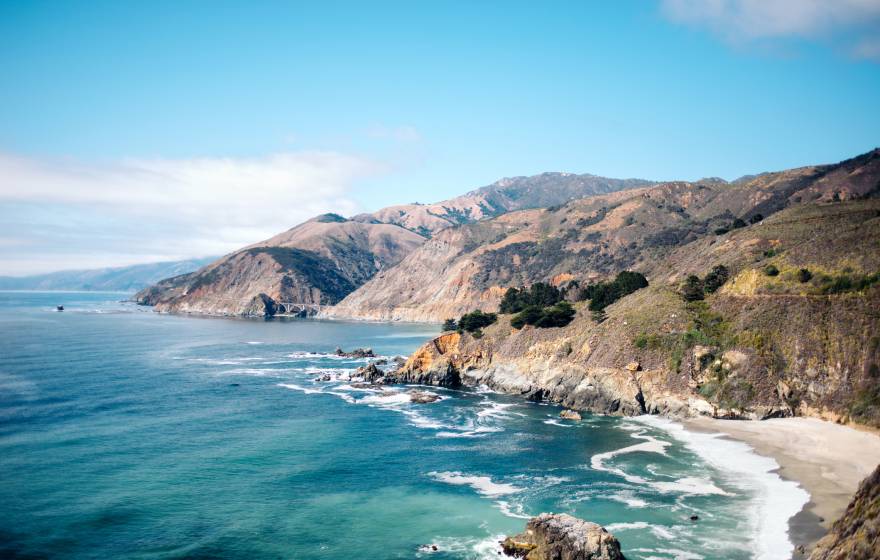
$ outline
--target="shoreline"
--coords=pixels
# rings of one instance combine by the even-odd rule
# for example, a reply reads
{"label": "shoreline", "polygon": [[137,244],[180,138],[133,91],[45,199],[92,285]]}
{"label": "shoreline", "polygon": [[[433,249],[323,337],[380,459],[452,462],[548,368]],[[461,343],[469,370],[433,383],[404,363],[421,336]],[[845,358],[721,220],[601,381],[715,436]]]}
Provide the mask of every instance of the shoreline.
{"label": "shoreline", "polygon": [[875,469],[880,461],[880,435],[870,432],[814,418],[799,417],[772,419],[758,421],[742,420],[726,420],[702,417],[679,420],[685,429],[693,432],[719,434],[724,438],[747,444],[756,454],[774,460],[778,467],[772,471],[784,480],[796,483],[809,494],[809,499],[798,512],[787,520],[789,538],[795,548],[794,558],[801,546],[808,553],[819,539],[827,533],[831,526],[843,513],[861,481]]}

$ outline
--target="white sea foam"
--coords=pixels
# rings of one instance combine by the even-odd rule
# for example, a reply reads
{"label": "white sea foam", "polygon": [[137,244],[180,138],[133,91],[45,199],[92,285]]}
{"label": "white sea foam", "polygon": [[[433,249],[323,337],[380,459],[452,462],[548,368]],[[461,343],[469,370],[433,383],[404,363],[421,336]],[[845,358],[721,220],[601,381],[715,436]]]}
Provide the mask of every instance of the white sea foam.
{"label": "white sea foam", "polygon": [[594,455],[591,459],[591,467],[595,470],[609,472],[617,475],[634,484],[648,486],[662,493],[676,493],[692,495],[729,495],[728,493],[714,485],[709,478],[687,477],[673,481],[652,481],[641,476],[629,474],[619,467],[606,466],[607,461],[617,456],[637,452],[645,452],[666,455],[666,449],[671,443],[659,440],[645,433],[643,428],[637,431],[632,429],[632,424],[624,424],[623,428],[633,432],[630,436],[636,439],[645,440],[641,443],[607,452]]}
{"label": "white sea foam", "polygon": [[318,389],[313,389],[301,386],[296,384],[290,383],[279,383],[278,386],[289,389],[299,391],[305,394],[319,394],[324,392]]}
{"label": "white sea foam", "polygon": [[[435,434],[439,438],[471,438],[482,437],[488,434],[503,431],[503,427],[491,426],[480,426],[473,429],[463,429],[459,431],[442,431]],[[442,426],[446,428],[450,426]]]}
{"label": "white sea foam", "polygon": [[576,426],[573,424],[565,424],[554,418],[553,418],[542,421],[544,424],[553,425],[565,428],[571,428]]}
{"label": "white sea foam", "polygon": [[652,524],[645,522],[639,521],[637,522],[631,522],[615,523],[605,526],[606,530],[612,533],[628,530],[648,530],[658,538],[666,540],[672,540],[676,538],[676,535],[668,528],[660,525]]}
{"label": "white sea foam", "polygon": [[713,434],[686,431],[681,424],[657,417],[643,416],[634,419],[641,423],[665,430],[673,437],[683,443],[706,462],[729,475],[732,483],[747,490],[751,498],[751,523],[753,528],[752,547],[755,559],[762,560],[791,557],[794,547],[788,535],[788,520],[798,513],[809,500],[809,494],[795,482],[783,480],[776,472],[779,466],[774,459],[758,455],[747,444],[722,438],[720,434]]}
{"label": "white sea foam", "polygon": [[525,513],[523,505],[518,503],[514,504],[504,500],[499,500],[495,502],[495,504],[501,512],[505,516],[517,519],[529,519],[533,517]]}
{"label": "white sea foam", "polygon": [[495,497],[519,492],[523,490],[510,484],[493,482],[490,477],[469,475],[454,471],[448,471],[446,472],[429,472],[428,475],[438,481],[454,485],[465,485],[469,486],[479,494],[490,497]]}
{"label": "white sea foam", "polygon": [[635,497],[632,491],[626,490],[606,496],[607,498],[624,504],[632,508],[642,508],[647,506],[648,502],[642,499]]}
{"label": "white sea foam", "polygon": [[[643,548],[633,549],[633,552],[646,553],[651,554],[650,556],[644,556],[644,560],[702,560],[705,558],[702,555],[692,552],[675,549],[660,548],[654,549]],[[655,556],[652,554],[662,554],[664,556]]]}
{"label": "white sea foam", "polygon": [[384,393],[375,394],[364,397],[355,401],[359,404],[369,404],[383,406],[392,406],[410,403],[411,399],[410,395],[404,392],[382,392]]}
{"label": "white sea foam", "polygon": [[246,341],[245,344],[252,345],[261,345],[265,344],[265,342],[259,341]]}

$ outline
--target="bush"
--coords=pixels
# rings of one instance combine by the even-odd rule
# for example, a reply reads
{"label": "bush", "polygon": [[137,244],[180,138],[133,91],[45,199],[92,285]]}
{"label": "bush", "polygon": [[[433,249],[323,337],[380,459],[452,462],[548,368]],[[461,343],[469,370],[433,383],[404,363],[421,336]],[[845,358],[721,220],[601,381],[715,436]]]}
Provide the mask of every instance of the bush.
{"label": "bush", "polygon": [[749,218],[749,223],[751,224],[755,224],[762,221],[763,219],[763,215],[759,213],[755,214]]}
{"label": "bush", "polygon": [[713,293],[729,280],[729,270],[723,265],[716,265],[706,276],[703,281],[704,287],[704,291],[707,293]]}
{"label": "bush", "polygon": [[797,278],[800,283],[805,283],[811,280],[813,276],[809,270],[805,268],[801,268],[797,274]]}
{"label": "bush", "polygon": [[774,277],[779,275],[779,271],[777,267],[775,265],[769,264],[771,265],[767,265],[764,269],[764,274],[771,277]]}
{"label": "bush", "polygon": [[731,225],[731,229],[737,229],[742,228],[747,226],[746,222],[741,219],[738,218],[734,220],[734,221]]}
{"label": "bush", "polygon": [[522,288],[511,288],[506,291],[504,296],[500,305],[500,313],[505,314],[519,313],[530,306],[544,307],[553,305],[562,300],[563,296],[559,289],[553,286],[542,282],[539,282],[532,285],[530,289]]}
{"label": "bush", "polygon": [[451,318],[449,318],[444,321],[442,328],[443,331],[452,331],[457,330],[458,326],[455,320]]}
{"label": "bush", "polygon": [[458,322],[458,330],[474,333],[484,327],[491,325],[497,321],[497,315],[494,313],[484,313],[479,310],[474,310],[476,311],[462,315]]}
{"label": "bush", "polygon": [[698,301],[704,299],[704,285],[702,280],[696,275],[689,275],[686,279],[681,292],[682,298],[686,301]]}
{"label": "bush", "polygon": [[562,327],[568,325],[573,319],[576,313],[575,309],[567,302],[558,302],[555,305],[543,308],[536,306],[529,306],[511,319],[511,326],[517,329],[519,329],[526,325],[533,325],[538,328],[543,328]]}
{"label": "bush", "polygon": [[599,311],[623,297],[649,285],[645,276],[641,273],[629,271],[622,271],[616,276],[615,280],[608,282],[602,282],[595,284],[591,284],[582,290],[578,298],[580,300],[590,299],[589,309],[592,311]]}

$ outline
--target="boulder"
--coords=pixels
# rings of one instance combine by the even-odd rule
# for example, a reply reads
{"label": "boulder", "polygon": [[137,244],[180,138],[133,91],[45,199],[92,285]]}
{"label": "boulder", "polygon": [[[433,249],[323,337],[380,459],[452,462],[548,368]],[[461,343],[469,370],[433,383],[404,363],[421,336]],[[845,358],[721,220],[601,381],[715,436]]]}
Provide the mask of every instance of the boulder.
{"label": "boulder", "polygon": [[639,371],[640,370],[640,366],[639,362],[635,361],[628,363],[625,367],[628,371],[633,372]]}
{"label": "boulder", "polygon": [[619,543],[615,537],[599,525],[579,519],[567,514],[557,514],[543,513],[529,520],[523,533],[506,539],[501,543],[503,552],[509,556],[531,560],[624,560]]}
{"label": "boulder", "polygon": [[357,368],[355,373],[355,377],[360,378],[367,382],[379,384],[384,380],[385,373],[377,367],[373,362],[367,365]]}
{"label": "boulder", "polygon": [[349,352],[344,351],[338,346],[335,351],[335,355],[343,357],[360,358],[371,358],[376,356],[371,348],[357,348]]}
{"label": "boulder", "polygon": [[438,395],[424,391],[413,390],[408,392],[409,396],[412,403],[421,404],[425,404],[435,402],[442,398]]}
{"label": "boulder", "polygon": [[559,413],[560,418],[571,420],[581,420],[582,418],[580,414],[576,411],[572,410],[564,410]]}

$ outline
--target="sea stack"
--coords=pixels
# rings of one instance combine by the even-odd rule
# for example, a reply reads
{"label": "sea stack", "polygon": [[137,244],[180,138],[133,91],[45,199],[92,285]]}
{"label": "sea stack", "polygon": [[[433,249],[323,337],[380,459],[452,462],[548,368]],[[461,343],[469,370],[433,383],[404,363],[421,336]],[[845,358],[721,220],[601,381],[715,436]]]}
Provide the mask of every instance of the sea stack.
{"label": "sea stack", "polygon": [[502,549],[507,556],[529,560],[626,560],[621,552],[619,543],[615,537],[598,524],[582,520],[567,514],[542,513],[528,521],[525,531],[518,535],[506,538],[502,543]]}

